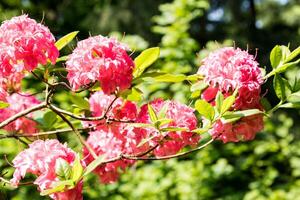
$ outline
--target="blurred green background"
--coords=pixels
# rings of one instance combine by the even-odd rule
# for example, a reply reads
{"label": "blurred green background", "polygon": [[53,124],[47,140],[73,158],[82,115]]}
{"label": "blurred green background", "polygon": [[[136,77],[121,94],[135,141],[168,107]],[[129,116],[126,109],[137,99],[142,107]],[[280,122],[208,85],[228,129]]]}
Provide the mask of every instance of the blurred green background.
{"label": "blurred green background", "polygon": [[[142,0],[23,0],[0,0],[0,22],[22,13],[28,13],[31,18],[41,21],[48,26],[54,35],[58,38],[72,31],[79,30],[78,41],[95,34],[114,35],[129,45],[136,54],[149,46],[161,46],[161,58],[153,67],[167,72],[191,74],[196,72],[200,64],[201,59],[210,51],[223,46],[234,45],[248,50],[253,54],[257,54],[257,60],[261,63],[261,67],[269,66],[269,53],[274,45],[278,44],[289,45],[293,49],[300,44],[300,0]],[[114,199],[118,200],[133,199],[156,199],[205,200],[209,199],[228,200],[282,200],[289,199],[296,200],[300,199],[300,138],[299,111],[279,111],[266,121],[265,131],[258,134],[255,140],[248,142],[223,144],[218,141],[202,151],[184,158],[165,161],[141,162],[127,170],[121,177],[119,182],[108,185],[99,184],[97,178],[93,176],[88,177],[84,187],[84,199]],[[172,98],[185,103],[191,103],[189,87],[188,83],[177,83],[175,84],[143,84],[140,88],[145,93],[145,100],[157,97]],[[40,196],[34,186],[21,187],[16,190],[6,187],[0,186],[0,200],[11,200],[48,199]],[[6,177],[11,177],[12,170],[4,158],[5,154],[11,161],[15,154],[20,151],[22,145],[17,140],[0,140],[0,172],[7,172]],[[270,87],[271,81],[262,89],[271,104],[275,105],[278,101]],[[71,106],[67,95],[57,94],[56,101],[63,107]],[[79,149],[77,141],[71,136],[59,136],[61,140],[70,141],[70,146],[75,149]],[[285,75],[290,81],[300,74],[297,67]],[[32,80],[28,80],[24,86],[39,88]],[[64,50],[63,54],[70,53],[75,43]]]}

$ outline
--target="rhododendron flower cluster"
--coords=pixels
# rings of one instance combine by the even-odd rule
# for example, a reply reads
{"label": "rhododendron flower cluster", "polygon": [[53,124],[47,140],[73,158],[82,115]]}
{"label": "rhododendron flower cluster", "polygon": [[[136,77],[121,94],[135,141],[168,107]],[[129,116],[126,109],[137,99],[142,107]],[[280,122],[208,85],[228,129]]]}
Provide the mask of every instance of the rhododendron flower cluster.
{"label": "rhododendron flower cluster", "polygon": [[[15,93],[11,95],[6,95],[3,100],[9,104],[10,105],[6,108],[0,109],[0,121],[3,121],[8,118],[24,110],[40,103],[40,101],[35,98],[35,97],[25,93]],[[26,133],[32,133],[37,132],[37,124],[35,121],[31,120],[32,114],[28,114],[27,117],[22,117],[17,119],[13,122],[4,127],[4,129],[11,132]]]}
{"label": "rhododendron flower cluster", "polygon": [[[186,128],[186,131],[170,131],[163,133],[159,133],[156,129],[152,128],[138,128],[135,130],[138,135],[142,135],[144,139],[153,138],[144,145],[144,149],[146,146],[146,149],[152,146],[159,145],[154,151],[155,156],[162,156],[174,154],[181,150],[184,146],[193,146],[197,145],[200,138],[200,136],[190,131],[196,129],[197,125],[197,119],[193,112],[193,109],[183,104],[173,101],[165,101],[161,99],[156,99],[150,103],[154,110],[158,113],[165,106],[167,106],[166,114],[165,118],[172,120],[171,122],[165,125],[165,128],[170,127],[175,127]],[[136,122],[143,123],[151,123],[148,108],[148,104],[142,106]]]}
{"label": "rhododendron flower cluster", "polygon": [[126,89],[130,87],[132,79],[132,72],[134,67],[134,63],[127,53],[128,48],[123,44],[112,38],[102,37],[104,36],[98,35],[78,42],[77,46],[69,57],[66,63],[68,73],[67,77],[73,89],[75,90],[82,86],[86,85],[92,82],[99,81],[103,90],[107,94],[111,94],[117,90],[121,91]]}
{"label": "rhododendron flower cluster", "polygon": [[[198,71],[198,74],[204,75],[204,80],[209,86],[202,95],[205,100],[214,104],[214,100],[219,90],[226,97],[232,94],[237,89],[237,97],[232,109],[236,110],[255,109],[253,108],[262,109],[260,98],[261,86],[263,82],[262,73],[258,65],[253,56],[238,48],[229,47],[225,47],[209,54],[209,56],[203,60],[203,62]],[[254,138],[255,134],[263,128],[263,124],[262,115],[257,115],[243,118],[239,121],[233,124],[224,124],[220,121],[215,124],[214,128],[211,132],[213,136],[218,137],[224,142],[236,142],[240,140],[250,140]],[[256,122],[257,124],[253,126]]]}
{"label": "rhododendron flower cluster", "polygon": [[[38,64],[46,65],[49,59],[54,65],[59,54],[58,50],[55,46],[55,38],[51,33],[48,28],[25,15],[20,15],[22,16],[14,17],[9,20],[4,21],[0,27],[0,77],[5,79],[8,75],[8,80],[4,83],[16,82],[16,84],[21,80],[20,76],[21,77],[24,71],[31,71],[35,69]],[[3,81],[0,82],[3,84]]]}
{"label": "rhododendron flower cluster", "polygon": [[[107,159],[113,158],[120,155],[121,153],[126,154],[132,154],[137,151],[137,145],[141,140],[141,136],[137,135],[133,132],[132,127],[128,127],[126,124],[118,122],[113,122],[108,125],[98,125],[96,131],[90,132],[87,141],[98,156],[103,156]],[[89,100],[91,110],[93,116],[102,116],[106,112],[110,105],[111,105],[111,109],[108,111],[107,116],[109,120],[109,118],[119,120],[136,120],[137,112],[137,107],[134,103],[129,101],[125,101],[120,98],[115,101],[113,101],[116,98],[112,95],[105,95],[102,91],[98,91],[91,96]],[[97,167],[94,171],[100,178],[103,183],[108,183],[116,181],[119,175],[119,171],[125,169],[129,165],[133,164],[135,162],[131,160],[119,160],[114,162],[110,163]],[[94,159],[86,148],[84,149],[85,161],[87,164],[91,163]],[[92,124],[104,124],[98,121]]]}
{"label": "rhododendron flower cluster", "polygon": [[[0,176],[0,181],[16,187],[22,185],[21,180],[28,174],[36,176],[34,183],[42,195],[47,195],[56,200],[82,200],[83,179],[90,173],[96,174],[102,183],[111,183],[117,180],[122,172],[139,160],[161,160],[183,156],[202,149],[218,138],[225,142],[236,142],[254,139],[256,133],[263,129],[263,108],[261,104],[261,86],[265,79],[275,74],[275,84],[279,84],[275,91],[281,102],[269,112],[271,113],[281,106],[294,106],[284,94],[284,87],[291,88],[281,77],[280,73],[299,61],[294,59],[300,54],[299,48],[289,54],[288,47],[276,46],[270,55],[274,70],[262,78],[262,72],[254,56],[238,48],[226,47],[211,53],[203,61],[196,75],[171,74],[160,72],[143,73],[159,56],[159,47],[151,48],[144,51],[135,59],[136,65],[128,54],[128,47],[115,39],[99,35],[80,41],[70,55],[59,58],[60,62],[66,60],[64,67],[67,73],[67,80],[60,76],[54,66],[59,55],[54,38],[48,28],[25,15],[22,15],[3,22],[0,29],[0,129],[5,129],[0,139],[13,139],[26,138],[22,142],[30,146],[18,154],[12,161],[15,171],[11,180]],[[144,105],[143,93],[138,84],[152,80],[159,82],[169,82],[187,81],[194,83],[190,90],[196,92],[190,97],[201,96],[195,103],[195,107],[202,120],[199,124],[194,109],[184,104],[171,100],[156,99]],[[21,82],[28,72],[32,72],[34,76],[43,83],[44,87],[36,87],[37,94],[42,95],[42,103],[33,96],[21,91]],[[37,137],[69,133],[78,138],[81,144],[81,155],[55,139],[41,140]],[[59,40],[56,44],[61,49],[74,39],[78,32],[72,32]],[[64,110],[61,106],[69,103],[68,99],[71,95],[76,108]],[[89,102],[74,93],[81,93],[89,96]],[[200,134],[208,134],[210,139],[201,141]],[[47,65],[47,70],[36,69],[39,65]],[[132,84],[134,68],[139,74],[134,73],[136,84]],[[63,94],[62,88],[69,90],[72,94]],[[33,73],[35,69],[41,71],[42,75]],[[101,90],[97,89],[93,84],[100,84]],[[136,103],[126,99],[142,100]],[[62,105],[59,100],[67,97]],[[80,134],[88,132],[86,137]]]}
{"label": "rhododendron flower cluster", "polygon": [[[26,149],[18,154],[13,161],[13,164],[16,169],[14,173],[13,178],[11,182],[14,186],[18,186],[21,179],[24,178],[27,173],[35,174],[37,178],[34,182],[34,184],[38,185],[38,189],[41,191],[52,188],[53,184],[60,181],[55,172],[55,166],[58,159],[62,159],[71,165],[72,165],[76,157],[76,153],[65,145],[61,144],[58,140],[47,140],[46,141],[40,140],[35,141],[31,144],[30,144],[28,149]],[[62,192],[55,193],[50,195],[51,198],[57,200],[82,200],[82,182],[80,182],[75,188]]]}

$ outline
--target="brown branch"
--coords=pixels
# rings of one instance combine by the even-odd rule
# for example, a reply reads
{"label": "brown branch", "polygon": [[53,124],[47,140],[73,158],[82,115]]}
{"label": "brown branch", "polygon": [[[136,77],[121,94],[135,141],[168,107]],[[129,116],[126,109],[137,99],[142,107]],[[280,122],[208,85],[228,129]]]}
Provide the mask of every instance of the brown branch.
{"label": "brown branch", "polygon": [[[135,160],[164,160],[174,158],[178,158],[183,157],[190,154],[194,152],[196,152],[204,148],[210,144],[215,140],[213,138],[209,140],[209,141],[202,145],[194,149],[184,152],[176,154],[166,156],[156,157],[143,157],[145,152],[144,152],[138,156],[134,155],[132,155],[120,154],[119,156],[106,160],[99,164],[100,165],[101,165],[114,162],[122,159]],[[149,153],[149,150],[145,151],[148,152],[145,154]]]}
{"label": "brown branch", "polygon": [[54,112],[64,121],[65,121],[75,134],[76,134],[83,146],[85,146],[94,158],[95,160],[98,157],[91,147],[90,146],[81,135],[79,132],[69,120],[61,113],[56,110],[51,108],[51,104],[49,105],[48,105],[50,110],[51,109]]}
{"label": "brown branch", "polygon": [[30,113],[41,109],[46,108],[46,102],[42,102],[44,103],[41,103],[37,105],[30,108],[26,109],[21,112],[17,113],[17,114],[12,116],[0,123],[0,129],[4,127],[10,123],[21,117],[22,117]]}
{"label": "brown branch", "polygon": [[200,150],[204,148],[210,144],[215,140],[213,138],[209,140],[209,141],[202,145],[194,149],[184,152],[172,155],[156,157],[139,157],[123,155],[121,156],[124,158],[132,160],[164,160],[168,159],[175,158],[183,157],[187,155]]}
{"label": "brown branch", "polygon": [[[12,138],[29,137],[35,137],[49,135],[65,133],[74,131],[70,128],[65,128],[67,129],[61,129],[57,130],[49,131],[34,133],[14,134],[16,133],[5,135],[0,135],[0,140],[3,139],[8,138]],[[96,127],[94,126],[90,126],[92,127],[82,128],[76,129],[79,131],[89,131],[94,129]]]}

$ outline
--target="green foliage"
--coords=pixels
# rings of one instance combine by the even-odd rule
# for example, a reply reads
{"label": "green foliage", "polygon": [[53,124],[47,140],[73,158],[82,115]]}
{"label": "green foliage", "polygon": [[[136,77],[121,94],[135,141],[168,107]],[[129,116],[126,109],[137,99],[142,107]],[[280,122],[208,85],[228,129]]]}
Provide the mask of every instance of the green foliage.
{"label": "green foliage", "polygon": [[210,104],[204,100],[200,99],[196,101],[195,106],[196,109],[199,113],[201,115],[207,119],[211,121],[213,120],[215,115],[215,111],[211,104]]}
{"label": "green foliage", "polygon": [[72,32],[64,36],[58,40],[55,44],[55,46],[56,46],[58,50],[60,50],[66,46],[68,44],[75,38],[79,31],[75,31],[73,32]]}
{"label": "green foliage", "polygon": [[143,51],[140,55],[136,57],[134,61],[135,65],[134,71],[133,72],[133,76],[135,77],[139,77],[146,69],[148,67],[152,64],[158,59],[160,52],[159,47],[152,47],[154,48],[150,48]]}

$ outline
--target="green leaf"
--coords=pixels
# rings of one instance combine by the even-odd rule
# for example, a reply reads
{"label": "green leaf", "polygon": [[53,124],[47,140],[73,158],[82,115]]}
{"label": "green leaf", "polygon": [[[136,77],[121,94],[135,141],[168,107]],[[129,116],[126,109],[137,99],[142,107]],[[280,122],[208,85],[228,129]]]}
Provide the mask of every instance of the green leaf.
{"label": "green leaf", "polygon": [[71,168],[68,162],[65,160],[61,158],[58,158],[56,161],[55,168],[55,172],[58,177],[62,180],[68,180],[71,176],[71,172],[72,174]]}
{"label": "green leaf", "polygon": [[300,55],[300,46],[297,48],[289,54],[289,56],[285,59],[285,63],[289,62],[296,58],[296,57]]}
{"label": "green leaf", "polygon": [[166,113],[167,113],[169,107],[169,103],[165,103],[158,113],[158,118],[161,119],[166,117]]}
{"label": "green leaf", "polygon": [[192,85],[190,90],[192,91],[190,92],[201,91],[208,87],[208,85],[203,81],[198,81],[200,82],[196,82],[196,83]]}
{"label": "green leaf", "polygon": [[210,129],[207,127],[203,127],[205,128],[198,128],[191,131],[192,132],[199,134],[207,133],[206,132]]}
{"label": "green leaf", "polygon": [[273,86],[276,94],[279,99],[283,101],[285,100],[287,96],[290,92],[290,87],[288,82],[279,75],[275,74],[275,76],[273,82]]}
{"label": "green leaf", "polygon": [[223,114],[222,119],[221,119],[223,123],[228,123],[236,121],[243,117],[251,116],[254,115],[258,114],[262,114],[263,112],[258,109],[249,109],[247,110],[231,112],[227,112]]}
{"label": "green leaf", "polygon": [[[61,56],[63,57],[59,57],[56,61],[56,63],[60,62],[65,61],[67,60],[68,56]],[[64,67],[64,69],[65,69],[65,68]]]}
{"label": "green leaf", "polygon": [[210,120],[211,122],[214,118],[215,112],[213,107],[212,106],[212,105],[205,101],[200,99],[196,101],[195,106],[196,109],[199,113],[200,114],[204,117]]}
{"label": "green leaf", "polygon": [[145,50],[137,57],[136,57],[134,61],[135,65],[135,70],[134,68],[133,75],[134,77],[138,77],[143,73],[145,69],[155,62],[158,58],[160,53],[160,51],[159,47],[154,47]]}
{"label": "green leaf", "polygon": [[148,111],[151,122],[154,123],[158,120],[158,118],[152,106],[150,105],[152,104],[148,104]]}
{"label": "green leaf", "polygon": [[276,68],[274,72],[271,73],[272,75],[276,73],[281,73],[285,72],[288,68],[295,66],[300,63],[300,59],[297,60],[293,62],[290,62],[280,66],[281,67]]}
{"label": "green leaf", "polygon": [[300,103],[300,91],[293,93],[289,95],[287,99],[289,101],[287,102],[296,103]]}
{"label": "green leaf", "polygon": [[276,45],[272,50],[270,55],[270,59],[271,65],[273,68],[277,68],[277,67],[280,63],[282,59],[282,50],[280,46],[278,45]]}
{"label": "green leaf", "polygon": [[179,127],[169,127],[160,129],[162,132],[170,132],[168,131],[172,132],[175,131],[173,132],[178,131],[188,131],[188,129],[187,128]]}
{"label": "green leaf", "polygon": [[186,76],[182,74],[162,74],[164,75],[157,76],[153,78],[153,81],[158,82],[173,82],[171,83],[181,82],[185,80],[186,80]]}
{"label": "green leaf", "polygon": [[138,102],[142,100],[143,99],[142,94],[143,96],[143,92],[137,88],[133,87],[127,95],[126,99],[130,101],[133,101]]}
{"label": "green leaf", "polygon": [[80,161],[80,157],[77,153],[76,158],[73,164],[72,171],[71,180],[74,181],[75,185],[78,181],[80,181],[81,178],[83,173],[83,166],[82,166]]}
{"label": "green leaf", "polygon": [[203,76],[198,74],[192,74],[194,75],[190,75],[186,77],[186,80],[191,81],[198,81],[198,80],[203,78]]}
{"label": "green leaf", "polygon": [[50,128],[54,125],[57,120],[57,114],[52,111],[49,111],[45,113],[43,117],[43,124],[46,128]]}
{"label": "green leaf", "polygon": [[154,128],[154,125],[153,124],[141,123],[129,123],[128,125],[133,127],[140,128]]}
{"label": "green leaf", "polygon": [[161,118],[163,119],[159,119],[155,122],[155,126],[159,128],[162,126],[167,124],[173,121],[172,119],[167,119]]}
{"label": "green leaf", "polygon": [[216,96],[216,101],[215,99],[216,103],[216,107],[218,112],[221,113],[221,107],[223,103],[224,99],[224,97],[222,93],[223,92],[218,91],[217,95]]}
{"label": "green leaf", "polygon": [[99,155],[101,156],[97,156],[99,157],[93,161],[86,167],[84,171],[83,176],[85,176],[90,173],[98,167],[105,159],[105,155]]}
{"label": "green leaf", "polygon": [[62,181],[56,182],[52,187],[54,188],[50,189],[49,189],[41,191],[40,195],[43,196],[49,195],[57,192],[63,192],[66,187],[67,186],[71,186],[71,188],[74,187],[74,182],[71,180],[65,180],[67,181]]}
{"label": "green leaf", "polygon": [[73,40],[78,33],[80,31],[76,31],[72,32],[64,36],[58,40],[55,44],[55,46],[56,46],[58,50],[60,50]]}
{"label": "green leaf", "polygon": [[296,103],[294,103],[288,102],[290,103],[286,103],[279,106],[281,108],[295,108],[299,109],[300,107],[300,102]]}
{"label": "green leaf", "polygon": [[221,106],[220,114],[222,115],[223,114],[230,109],[233,104],[234,104],[235,100],[235,96],[234,95],[230,95],[232,96],[227,97],[223,102]]}
{"label": "green leaf", "polygon": [[0,101],[0,109],[3,109],[9,107],[9,104],[6,102]]}
{"label": "green leaf", "polygon": [[87,110],[90,110],[90,107],[89,102],[82,97],[75,95],[71,95],[73,96],[70,96],[72,103],[73,103],[80,108]]}

